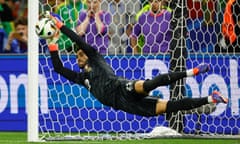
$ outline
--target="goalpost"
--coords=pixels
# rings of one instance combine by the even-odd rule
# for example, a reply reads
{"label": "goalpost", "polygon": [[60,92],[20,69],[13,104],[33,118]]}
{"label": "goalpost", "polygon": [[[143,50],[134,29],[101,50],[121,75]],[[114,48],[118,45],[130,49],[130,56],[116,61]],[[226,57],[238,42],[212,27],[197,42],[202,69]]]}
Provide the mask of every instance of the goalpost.
{"label": "goalpost", "polygon": [[[168,86],[160,87],[150,93],[153,95],[165,99],[169,99],[176,94],[182,97],[200,97],[209,95],[212,91],[216,89],[221,91],[223,95],[229,97],[230,104],[209,105],[194,110],[182,112],[169,116],[164,114],[159,116],[148,118],[130,114],[104,106],[89,93],[84,87],[70,82],[53,71],[49,53],[41,52],[38,56],[38,40],[35,34],[35,24],[40,13],[40,15],[46,10],[54,11],[59,5],[55,3],[51,5],[48,1],[38,0],[29,0],[29,36],[28,69],[29,82],[28,87],[28,141],[53,140],[74,140],[137,139],[159,137],[192,137],[198,138],[204,135],[210,138],[219,138],[223,135],[227,138],[234,138],[240,134],[240,120],[239,112],[240,106],[239,101],[240,97],[239,80],[238,78],[240,74],[239,65],[240,61],[237,54],[229,54],[215,53],[213,48],[217,43],[217,38],[219,34],[219,27],[220,21],[210,24],[204,23],[204,13],[216,12],[216,9],[196,9],[201,1],[190,1],[195,4],[187,4],[190,16],[186,20],[188,36],[181,41],[182,37],[176,39],[181,54],[180,56],[167,54],[150,54],[134,55],[130,53],[117,54],[105,55],[106,61],[110,64],[117,75],[125,77],[129,79],[150,79],[158,74],[165,73],[169,71],[182,70],[193,67],[203,62],[211,63],[212,67],[211,72],[196,77],[184,79],[183,81],[179,82],[180,86],[171,87],[171,93]],[[59,44],[64,47],[60,51],[62,61],[65,66],[76,71],[80,71],[76,62],[75,56],[72,50],[65,48],[73,43],[62,35]],[[71,12],[76,11],[76,4],[72,7],[67,6],[67,0],[61,6]],[[186,48],[188,56],[184,56],[181,46]],[[40,49],[47,46],[45,43],[40,43]],[[174,59],[177,63],[176,66],[170,64]],[[71,19],[72,14],[68,13],[69,17],[65,22]],[[169,132],[168,135],[161,131]],[[136,9],[138,3],[134,3]],[[60,16],[67,14],[62,12]],[[186,24],[182,25],[178,23],[178,27]],[[175,26],[175,31],[179,31]],[[202,10],[203,13],[197,13]],[[182,17],[177,20],[183,20]],[[180,28],[180,34],[183,33]],[[133,1],[125,1],[131,3]],[[201,15],[203,19],[199,19]],[[178,58],[182,58],[180,62]]]}
{"label": "goalpost", "polygon": [[38,50],[38,38],[36,34],[35,33],[35,25],[38,20],[38,0],[29,0],[28,3],[28,54],[28,77],[27,106],[27,123],[28,141],[34,142],[39,141],[39,133],[38,129],[39,125],[39,116],[38,105],[39,99],[38,94],[39,96],[38,89],[38,72],[39,60],[38,55],[39,57]]}

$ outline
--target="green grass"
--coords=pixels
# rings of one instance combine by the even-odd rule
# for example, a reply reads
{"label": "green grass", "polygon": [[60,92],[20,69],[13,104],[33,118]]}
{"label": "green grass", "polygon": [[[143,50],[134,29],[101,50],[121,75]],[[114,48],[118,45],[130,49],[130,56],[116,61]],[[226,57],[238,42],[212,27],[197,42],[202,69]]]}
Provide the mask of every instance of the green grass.
{"label": "green grass", "polygon": [[0,144],[37,144],[44,143],[49,144],[47,143],[54,144],[99,144],[240,144],[240,139],[174,139],[155,139],[135,140],[112,140],[92,141],[58,141],[38,142],[27,142],[27,133],[25,132],[0,132]]}

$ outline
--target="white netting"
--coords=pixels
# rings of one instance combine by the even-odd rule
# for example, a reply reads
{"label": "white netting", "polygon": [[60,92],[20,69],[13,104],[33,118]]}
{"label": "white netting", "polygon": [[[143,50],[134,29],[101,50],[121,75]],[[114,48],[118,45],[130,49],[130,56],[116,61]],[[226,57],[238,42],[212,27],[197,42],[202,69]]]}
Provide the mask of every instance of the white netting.
{"label": "white netting", "polygon": [[[177,1],[178,10],[175,13],[176,7],[166,4],[164,8],[174,19],[171,21],[163,20],[164,25],[169,25],[168,29],[160,30],[155,24],[151,25],[151,21],[147,22],[141,21],[145,26],[139,29],[140,33],[129,35],[125,32],[133,31],[139,19],[139,11],[149,10],[148,2],[135,0],[134,1],[120,0],[121,5],[115,5],[116,1],[112,0],[103,0],[101,4],[101,9],[109,12],[112,21],[108,22],[107,36],[109,43],[107,53],[103,49],[98,49],[105,57],[106,61],[110,64],[117,75],[125,77],[129,79],[146,79],[151,78],[160,73],[183,70],[186,68],[191,68],[202,62],[210,63],[212,66],[211,72],[195,77],[186,79],[170,86],[162,86],[150,93],[154,95],[166,99],[178,99],[184,96],[195,97],[207,96],[215,89],[220,90],[225,96],[229,97],[230,104],[209,105],[196,110],[185,112],[181,112],[171,115],[163,115],[148,118],[130,114],[104,106],[97,100],[82,86],[71,83],[67,80],[56,73],[53,69],[49,54],[42,54],[40,58],[40,73],[44,75],[43,81],[47,81],[48,95],[47,107],[42,108],[39,119],[40,123],[40,132],[42,137],[51,140],[88,139],[109,139],[142,138],[148,137],[150,135],[125,135],[123,134],[150,133],[156,126],[163,126],[170,127],[183,134],[210,134],[239,135],[240,123],[239,111],[240,107],[239,72],[239,63],[238,54],[220,53],[215,52],[219,47],[217,43],[220,36],[223,8],[224,3],[212,0],[207,2],[190,0],[184,1],[184,5],[181,1]],[[57,1],[51,1],[39,0],[41,14],[46,10],[52,11],[58,14],[66,25],[74,30],[78,24],[79,15],[79,11],[87,8],[82,4],[74,4],[72,0],[57,4]],[[65,67],[79,71],[73,50],[74,45],[64,34],[59,41],[61,58]],[[137,45],[138,54],[134,55],[131,46],[131,38],[138,36]],[[96,39],[91,33],[86,33],[85,40],[92,40],[92,45],[101,47],[105,44],[94,43]],[[165,47],[169,48],[169,52],[157,51],[147,52],[149,48]],[[166,32],[172,34],[173,41],[168,40]],[[45,43],[41,43],[41,48],[47,47]],[[183,11],[182,7],[189,10],[187,12]],[[182,15],[189,14],[185,19]],[[147,40],[150,36],[153,42]],[[154,3],[160,2],[160,0],[156,0]],[[155,15],[153,20],[157,19]],[[145,34],[145,39],[142,35]]]}

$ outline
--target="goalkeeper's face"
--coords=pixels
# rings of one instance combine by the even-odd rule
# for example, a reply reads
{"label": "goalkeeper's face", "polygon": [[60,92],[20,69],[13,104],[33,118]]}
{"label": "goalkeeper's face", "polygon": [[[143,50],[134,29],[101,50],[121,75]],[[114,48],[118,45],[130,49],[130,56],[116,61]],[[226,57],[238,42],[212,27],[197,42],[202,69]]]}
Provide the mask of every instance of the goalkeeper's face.
{"label": "goalkeeper's face", "polygon": [[76,54],[77,58],[77,62],[80,68],[84,68],[86,66],[88,59],[87,55],[80,49],[81,50],[78,50]]}

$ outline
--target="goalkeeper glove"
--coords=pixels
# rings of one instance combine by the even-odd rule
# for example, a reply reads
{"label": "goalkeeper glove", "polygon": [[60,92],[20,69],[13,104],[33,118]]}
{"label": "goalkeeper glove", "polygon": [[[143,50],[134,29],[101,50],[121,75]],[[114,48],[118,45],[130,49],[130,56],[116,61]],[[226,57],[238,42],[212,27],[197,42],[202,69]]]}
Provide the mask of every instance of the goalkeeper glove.
{"label": "goalkeeper glove", "polygon": [[60,19],[59,15],[55,14],[56,13],[51,13],[48,11],[46,11],[44,15],[45,17],[51,19],[58,29],[60,29],[63,25],[63,24]]}

